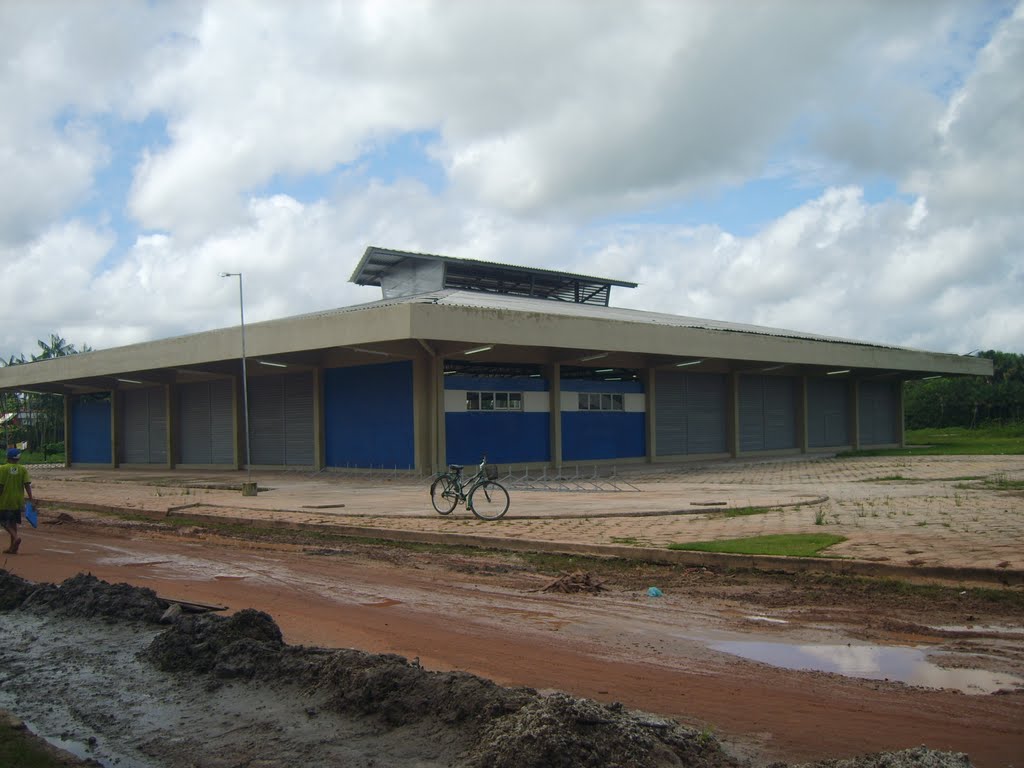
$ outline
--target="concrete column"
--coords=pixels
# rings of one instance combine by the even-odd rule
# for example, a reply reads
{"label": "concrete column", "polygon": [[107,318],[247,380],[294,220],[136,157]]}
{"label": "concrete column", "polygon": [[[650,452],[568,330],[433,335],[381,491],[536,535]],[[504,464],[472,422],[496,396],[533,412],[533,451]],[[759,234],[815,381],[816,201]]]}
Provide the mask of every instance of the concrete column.
{"label": "concrete column", "polygon": [[438,471],[437,451],[438,397],[438,388],[444,385],[439,379],[438,362],[438,358],[431,354],[422,354],[413,359],[414,423],[414,464],[418,472],[429,473]]}
{"label": "concrete column", "polygon": [[65,436],[64,440],[65,446],[65,468],[71,467],[72,435],[71,402],[71,396],[64,394],[64,430]]}
{"label": "concrete column", "polygon": [[850,429],[850,437],[853,450],[861,450],[860,421],[860,413],[859,382],[851,378],[850,385],[850,416],[851,420]]}
{"label": "concrete column", "polygon": [[739,413],[739,372],[733,371],[728,374],[727,385],[728,408],[727,413],[727,450],[731,457],[736,458],[740,452],[739,428],[740,424]]}
{"label": "concrete column", "polygon": [[897,442],[899,447],[905,447],[905,413],[904,390],[904,383],[901,381],[896,384],[897,414],[896,434]]}
{"label": "concrete column", "polygon": [[433,449],[433,471],[441,471],[447,468],[446,428],[445,407],[444,358],[439,355],[433,360],[434,402],[434,424],[435,422]]}
{"label": "concrete column", "polygon": [[325,465],[324,410],[323,367],[317,366],[312,370],[313,424],[313,445],[314,451],[313,460],[315,472],[323,469]]}
{"label": "concrete column", "polygon": [[644,387],[645,397],[645,450],[647,463],[652,463],[657,459],[656,442],[656,376],[654,368],[646,368],[641,373],[641,379]]}
{"label": "concrete column", "polygon": [[175,383],[164,384],[166,436],[165,435],[167,462],[165,466],[169,469],[175,469],[178,447],[178,426],[177,387]]}
{"label": "concrete column", "polygon": [[121,404],[120,392],[116,388],[111,390],[110,394],[111,400],[111,411],[110,415],[111,425],[111,467],[115,469],[119,467],[121,448],[119,436],[121,419],[119,411]]}
{"label": "concrete column", "polygon": [[543,373],[549,384],[549,437],[550,461],[557,472],[561,472],[562,464],[562,431],[561,408],[561,388],[560,379],[561,365],[556,363],[545,367]]}
{"label": "concrete column", "polygon": [[245,451],[246,445],[246,422],[244,408],[243,380],[241,375],[236,375],[232,377],[233,385],[233,431],[235,436],[234,445],[235,469],[244,469],[246,461]]}
{"label": "concrete column", "polygon": [[798,392],[799,400],[797,411],[797,422],[796,426],[798,447],[802,453],[807,453],[808,449],[808,377],[805,375],[799,378]]}

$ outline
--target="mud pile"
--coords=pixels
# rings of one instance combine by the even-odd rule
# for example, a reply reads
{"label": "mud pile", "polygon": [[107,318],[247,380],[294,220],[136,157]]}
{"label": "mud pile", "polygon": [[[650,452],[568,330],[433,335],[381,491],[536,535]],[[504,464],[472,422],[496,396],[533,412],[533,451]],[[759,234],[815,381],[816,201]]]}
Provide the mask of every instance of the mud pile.
{"label": "mud pile", "polygon": [[[248,608],[228,617],[211,614],[179,615],[136,656],[171,675],[206,678],[208,694],[222,682],[287,684],[280,695],[296,696],[295,707],[315,718],[307,703],[314,700],[325,710],[357,718],[373,718],[387,730],[421,725],[431,738],[455,746],[460,756],[454,764],[474,768],[583,768],[612,765],[628,768],[738,768],[714,736],[686,728],[673,721],[564,694],[542,695],[530,688],[507,688],[466,672],[431,672],[397,655],[288,646],[271,615]],[[98,618],[111,624],[124,621],[158,625],[166,607],[152,590],[122,584],[112,585],[88,575],[78,575],[58,585],[32,584],[0,569],[0,610],[73,618]],[[967,757],[922,749],[814,764],[813,768],[969,768]]]}

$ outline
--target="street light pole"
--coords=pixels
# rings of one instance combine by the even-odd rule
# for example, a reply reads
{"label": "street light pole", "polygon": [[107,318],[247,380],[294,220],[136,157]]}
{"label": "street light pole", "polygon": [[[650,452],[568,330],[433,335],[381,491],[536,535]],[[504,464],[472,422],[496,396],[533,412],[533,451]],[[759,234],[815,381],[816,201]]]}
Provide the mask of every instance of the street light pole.
{"label": "street light pole", "polygon": [[245,439],[245,453],[247,477],[251,481],[251,459],[249,417],[245,339],[244,304],[242,281],[242,273],[221,272],[220,277],[237,277],[239,289],[240,322],[241,340],[241,353],[244,415]]}

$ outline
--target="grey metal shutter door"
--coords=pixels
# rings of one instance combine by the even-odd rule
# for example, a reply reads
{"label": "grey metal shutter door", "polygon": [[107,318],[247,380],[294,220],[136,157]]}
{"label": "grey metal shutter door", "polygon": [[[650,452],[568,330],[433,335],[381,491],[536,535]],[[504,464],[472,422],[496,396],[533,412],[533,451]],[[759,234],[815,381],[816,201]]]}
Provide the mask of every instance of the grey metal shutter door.
{"label": "grey metal shutter door", "polygon": [[885,382],[861,382],[860,387],[860,442],[865,445],[872,445],[893,443],[897,441],[896,435],[898,414],[898,400],[896,384]]}
{"label": "grey metal shutter door", "polygon": [[285,461],[285,439],[284,376],[267,376],[250,379],[248,385],[250,416],[252,463],[258,465],[283,465]]}
{"label": "grey metal shutter door", "polygon": [[123,452],[122,461],[126,463],[149,463],[149,435],[150,429],[149,400],[147,390],[126,390],[121,394],[123,404],[122,421],[122,448]]}
{"label": "grey metal shutter door", "polygon": [[311,466],[314,464],[313,393],[313,372],[307,372],[286,377],[285,385],[285,465]]}
{"label": "grey metal shutter door", "polygon": [[229,380],[209,382],[211,421],[210,425],[211,443],[211,456],[213,464],[233,464],[235,460],[234,446],[235,442],[234,428],[235,424],[234,413],[233,382]]}
{"label": "grey metal shutter door", "polygon": [[720,453],[726,451],[727,420],[726,416],[728,399],[727,394],[727,380],[724,375],[714,374],[684,374],[686,383],[687,436],[686,453]]}
{"label": "grey metal shutter door", "polygon": [[234,426],[232,381],[226,380],[182,385],[179,392],[181,464],[234,464]]}
{"label": "grey metal shutter door", "polygon": [[765,378],[764,390],[765,394],[765,448],[772,450],[793,448],[797,447],[796,436],[796,380],[792,377],[771,376]]}
{"label": "grey metal shutter door", "polygon": [[181,455],[180,460],[182,464],[212,464],[210,437],[210,387],[205,383],[184,384],[179,387],[179,408],[180,426],[179,438]]}
{"label": "grey metal shutter door", "polygon": [[656,407],[655,411],[656,451],[659,456],[679,455],[687,453],[687,429],[685,373],[670,371],[657,371],[655,375],[655,389]]}
{"label": "grey metal shutter door", "polygon": [[167,409],[166,394],[163,388],[147,390],[148,398],[149,426],[149,463],[167,464]]}
{"label": "grey metal shutter door", "polygon": [[849,385],[846,381],[811,377],[808,381],[808,446],[816,447],[840,446],[849,444]]}
{"label": "grey metal shutter door", "polygon": [[764,377],[758,376],[739,376],[739,439],[741,451],[750,451],[763,450],[765,446],[764,417]]}
{"label": "grey metal shutter door", "polygon": [[658,371],[655,378],[656,416],[656,449],[659,456],[724,452],[726,448],[727,379],[723,374],[689,374],[671,371]]}

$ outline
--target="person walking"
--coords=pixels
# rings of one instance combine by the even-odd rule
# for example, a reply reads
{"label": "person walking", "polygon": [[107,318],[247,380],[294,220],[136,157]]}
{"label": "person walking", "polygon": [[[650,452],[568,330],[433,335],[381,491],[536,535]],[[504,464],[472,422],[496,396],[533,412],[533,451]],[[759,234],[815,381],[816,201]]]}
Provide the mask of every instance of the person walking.
{"label": "person walking", "polygon": [[18,527],[22,519],[22,511],[25,497],[32,501],[31,481],[27,469],[19,464],[20,452],[16,447],[7,450],[7,463],[0,467],[0,523],[10,538],[10,547],[2,552],[6,554],[17,554],[22,539],[18,534]]}

